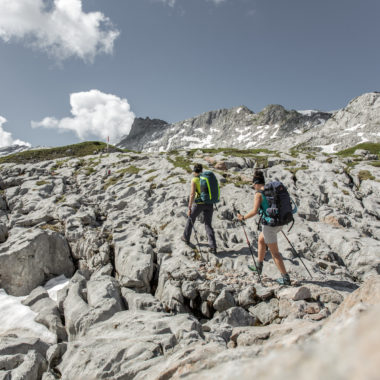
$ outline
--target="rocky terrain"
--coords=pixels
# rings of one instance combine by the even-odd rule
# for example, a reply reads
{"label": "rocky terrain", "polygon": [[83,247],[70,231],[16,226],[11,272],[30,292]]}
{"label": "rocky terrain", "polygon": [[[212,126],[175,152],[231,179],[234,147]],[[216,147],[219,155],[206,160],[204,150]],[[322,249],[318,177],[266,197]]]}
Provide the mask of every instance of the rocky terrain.
{"label": "rocky terrain", "polygon": [[132,127],[131,133],[120,141],[119,147],[140,151],[167,151],[177,149],[182,149],[231,147],[240,149],[263,148],[274,149],[283,151],[295,146],[302,146],[329,153],[333,153],[363,142],[380,142],[380,93],[374,92],[361,95],[354,99],[344,108],[333,113],[317,111],[304,111],[286,110],[282,105],[269,105],[256,114],[244,106],[207,112],[197,117],[171,124],[163,121],[137,118]]}
{"label": "rocky terrain", "polygon": [[[269,379],[375,379],[378,375],[380,284],[380,175],[378,146],[374,146],[376,153],[354,149],[339,156],[293,150],[291,154],[274,151],[194,150],[163,152],[119,152],[23,163],[2,163],[0,174],[0,379],[208,379],[212,378]],[[246,267],[252,260],[241,225],[235,219],[236,210],[250,211],[254,194],[249,184],[256,167],[263,168],[267,178],[284,182],[299,208],[295,225],[288,235],[298,254],[292,251],[283,237],[279,236],[279,245],[292,281],[292,287],[278,285],[273,281],[279,274],[268,252],[261,281]],[[221,200],[213,220],[218,246],[218,255],[208,253],[204,228],[199,220],[196,225],[200,247],[188,247],[179,239],[185,226],[191,164],[199,162],[215,171],[221,184]],[[256,224],[251,218],[245,225],[256,253]],[[250,115],[243,108],[237,115]]]}

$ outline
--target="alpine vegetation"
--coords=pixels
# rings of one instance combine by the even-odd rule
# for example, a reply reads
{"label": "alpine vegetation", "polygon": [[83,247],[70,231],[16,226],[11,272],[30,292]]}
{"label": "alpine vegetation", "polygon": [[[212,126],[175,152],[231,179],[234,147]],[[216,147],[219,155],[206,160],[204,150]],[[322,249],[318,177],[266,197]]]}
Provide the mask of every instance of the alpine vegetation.
{"label": "alpine vegetation", "polygon": [[[379,94],[371,93],[358,98],[348,106],[350,110],[367,109],[348,118],[346,109],[331,115],[319,115],[315,125],[305,123],[308,115],[273,107],[258,115],[244,108],[221,111],[193,119],[186,128],[156,120],[136,119],[129,135],[120,146],[136,149],[131,151],[93,142],[52,149],[31,150],[0,158],[0,379],[180,379],[281,379],[299,378],[316,379],[369,379],[378,377],[380,290],[380,146],[377,138]],[[333,145],[335,153],[327,153],[323,146]],[[274,120],[279,126],[270,132]],[[192,132],[199,140],[189,140]]]}

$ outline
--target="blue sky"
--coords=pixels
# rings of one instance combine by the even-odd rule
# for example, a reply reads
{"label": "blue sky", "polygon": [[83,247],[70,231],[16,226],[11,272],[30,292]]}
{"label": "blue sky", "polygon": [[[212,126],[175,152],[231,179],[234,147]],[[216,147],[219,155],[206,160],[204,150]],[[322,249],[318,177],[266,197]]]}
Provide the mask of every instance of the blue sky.
{"label": "blue sky", "polygon": [[63,145],[87,139],[104,140],[109,134],[114,142],[128,130],[135,116],[157,118],[171,122],[183,120],[210,110],[246,105],[256,113],[269,104],[281,104],[287,108],[332,110],[344,107],[351,99],[366,92],[380,90],[380,70],[379,27],[380,4],[379,0],[309,0],[82,0],[0,0],[0,146],[19,139],[34,145]]}

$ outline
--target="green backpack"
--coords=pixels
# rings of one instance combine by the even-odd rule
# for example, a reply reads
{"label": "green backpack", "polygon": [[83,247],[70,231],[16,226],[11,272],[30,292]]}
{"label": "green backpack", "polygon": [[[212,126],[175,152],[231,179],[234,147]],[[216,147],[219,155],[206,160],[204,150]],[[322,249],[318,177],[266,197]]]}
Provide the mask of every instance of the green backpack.
{"label": "green backpack", "polygon": [[220,188],[217,179],[215,175],[212,171],[206,171],[201,173],[199,177],[200,181],[200,188],[201,192],[200,197],[200,201],[206,204],[214,204],[220,201]]}

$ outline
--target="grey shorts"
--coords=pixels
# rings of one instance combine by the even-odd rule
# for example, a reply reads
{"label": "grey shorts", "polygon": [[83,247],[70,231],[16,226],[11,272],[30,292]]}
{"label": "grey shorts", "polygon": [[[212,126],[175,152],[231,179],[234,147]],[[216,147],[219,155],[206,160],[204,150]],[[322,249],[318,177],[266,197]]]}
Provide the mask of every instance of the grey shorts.
{"label": "grey shorts", "polygon": [[262,231],[264,236],[264,240],[266,244],[270,244],[277,243],[277,233],[281,231],[282,230],[282,226],[276,226],[274,227],[266,225],[262,225]]}

